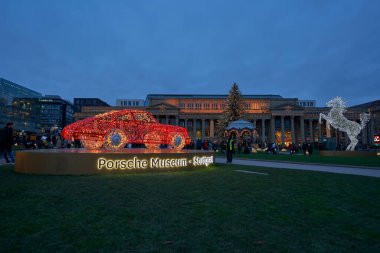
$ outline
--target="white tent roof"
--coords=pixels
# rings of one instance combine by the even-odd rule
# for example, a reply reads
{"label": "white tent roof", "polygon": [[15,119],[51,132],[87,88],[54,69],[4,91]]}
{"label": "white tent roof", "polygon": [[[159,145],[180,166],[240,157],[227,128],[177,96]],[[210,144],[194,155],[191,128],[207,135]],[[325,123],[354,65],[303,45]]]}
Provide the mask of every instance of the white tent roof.
{"label": "white tent roof", "polygon": [[255,129],[254,124],[250,122],[245,120],[238,120],[236,121],[230,122],[228,125],[227,130],[235,129],[239,130],[244,129],[251,129],[251,130]]}

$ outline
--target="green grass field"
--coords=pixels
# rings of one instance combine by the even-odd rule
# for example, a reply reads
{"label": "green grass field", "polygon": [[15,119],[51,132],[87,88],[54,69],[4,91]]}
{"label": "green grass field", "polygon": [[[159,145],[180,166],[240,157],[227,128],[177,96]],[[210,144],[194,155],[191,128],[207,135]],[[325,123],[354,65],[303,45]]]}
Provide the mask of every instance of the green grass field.
{"label": "green grass field", "polygon": [[[380,252],[380,179],[368,177],[226,165],[214,165],[204,169],[171,172],[85,176],[48,176],[16,174],[11,166],[0,166],[0,252],[7,252]],[[266,175],[239,173],[236,169],[270,173]]]}
{"label": "green grass field", "polygon": [[[285,154],[273,155],[262,152],[252,154],[240,154],[236,153],[233,157],[238,158],[256,159],[263,160],[283,161],[296,162],[307,163],[330,164],[342,165],[359,166],[363,166],[376,167],[380,169],[380,156],[374,157],[340,157],[334,156],[336,157],[321,156],[316,153],[312,156],[305,156],[302,154],[293,155]],[[224,154],[218,153],[219,156],[225,156]]]}

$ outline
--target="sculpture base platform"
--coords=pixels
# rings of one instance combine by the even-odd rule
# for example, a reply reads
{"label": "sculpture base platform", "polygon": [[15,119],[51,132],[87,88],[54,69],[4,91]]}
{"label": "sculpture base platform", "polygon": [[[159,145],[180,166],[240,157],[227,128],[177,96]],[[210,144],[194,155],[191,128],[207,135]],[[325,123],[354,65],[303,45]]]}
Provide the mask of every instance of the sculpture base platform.
{"label": "sculpture base platform", "polygon": [[43,150],[29,150],[16,152],[16,156],[15,171],[21,173],[55,175],[74,175],[107,174],[117,172],[133,172],[147,170],[153,171],[172,170],[201,167],[210,165],[215,162],[215,157],[214,152],[210,151],[192,150],[176,150],[166,149],[158,150],[136,149],[126,149],[121,151],[99,150],[73,149],[45,149]]}
{"label": "sculpture base platform", "polygon": [[336,151],[320,150],[320,155],[323,156],[331,156],[350,157],[375,157],[377,156],[377,152],[361,151]]}

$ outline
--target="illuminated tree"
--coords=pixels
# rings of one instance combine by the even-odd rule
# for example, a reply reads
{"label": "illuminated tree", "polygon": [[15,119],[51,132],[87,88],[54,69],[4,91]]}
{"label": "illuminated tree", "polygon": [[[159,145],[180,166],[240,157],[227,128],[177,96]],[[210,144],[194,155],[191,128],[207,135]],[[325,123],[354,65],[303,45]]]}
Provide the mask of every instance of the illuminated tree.
{"label": "illuminated tree", "polygon": [[231,122],[240,119],[246,119],[247,117],[246,113],[244,109],[244,103],[242,95],[240,91],[237,83],[234,83],[231,88],[229,92],[229,94],[225,103],[225,108],[223,112],[218,120],[216,132],[219,138],[223,138],[224,133],[230,121]]}

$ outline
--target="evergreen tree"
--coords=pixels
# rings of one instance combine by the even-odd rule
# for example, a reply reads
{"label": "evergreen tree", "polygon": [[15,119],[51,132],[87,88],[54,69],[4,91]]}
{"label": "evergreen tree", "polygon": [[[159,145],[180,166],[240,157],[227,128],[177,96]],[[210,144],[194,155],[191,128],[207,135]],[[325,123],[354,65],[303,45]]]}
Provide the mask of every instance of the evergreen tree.
{"label": "evergreen tree", "polygon": [[237,83],[234,83],[231,88],[229,92],[229,94],[226,101],[225,108],[218,120],[216,132],[219,138],[223,138],[224,133],[229,123],[230,122],[235,121],[239,119],[246,119],[247,117],[244,108],[244,103],[242,95],[240,91]]}

